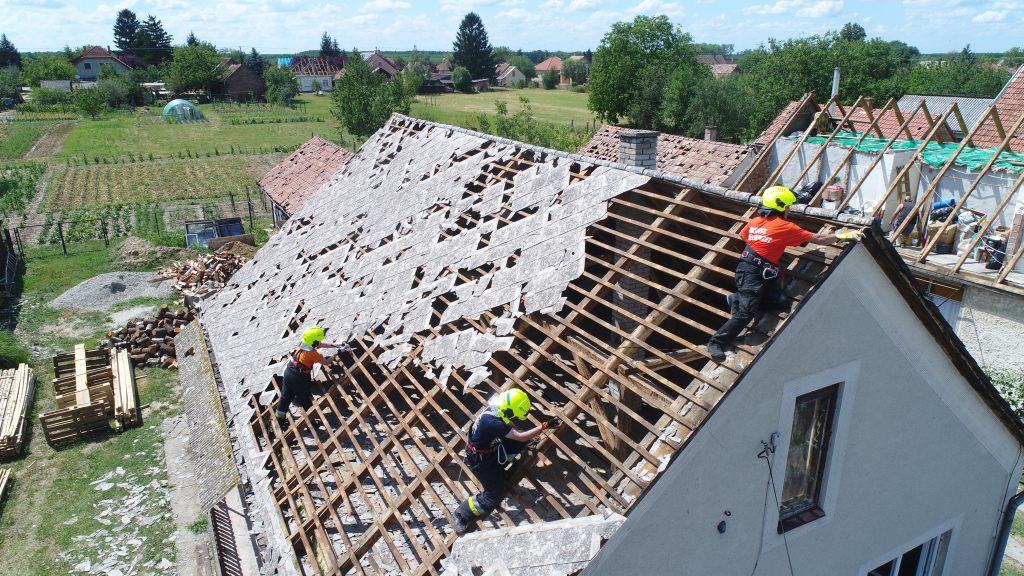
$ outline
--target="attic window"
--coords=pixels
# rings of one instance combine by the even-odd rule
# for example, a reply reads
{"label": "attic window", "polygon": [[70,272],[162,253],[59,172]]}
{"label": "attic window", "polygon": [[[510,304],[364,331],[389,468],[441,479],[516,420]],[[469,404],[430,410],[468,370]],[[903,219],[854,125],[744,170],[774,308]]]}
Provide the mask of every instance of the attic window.
{"label": "attic window", "polygon": [[822,483],[824,478],[836,407],[839,385],[835,384],[796,398],[792,429],[786,462],[786,472],[782,491],[778,532],[782,533],[825,516],[821,503]]}
{"label": "attic window", "polygon": [[85,64],[84,62],[84,68],[87,70],[91,70],[91,63],[86,62]]}

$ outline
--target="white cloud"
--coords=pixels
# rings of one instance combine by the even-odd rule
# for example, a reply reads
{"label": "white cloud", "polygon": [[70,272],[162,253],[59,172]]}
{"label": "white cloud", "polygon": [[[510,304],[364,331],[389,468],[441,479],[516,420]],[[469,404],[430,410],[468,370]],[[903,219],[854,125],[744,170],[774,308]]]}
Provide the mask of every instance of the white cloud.
{"label": "white cloud", "polygon": [[1010,11],[1008,10],[997,11],[993,10],[988,10],[974,17],[971,21],[977,23],[1000,22],[1005,20]]}
{"label": "white cloud", "polygon": [[843,0],[821,0],[798,11],[796,16],[807,17],[813,17],[813,18],[829,16],[836,14],[842,11],[844,4]]}
{"label": "white cloud", "polygon": [[400,0],[371,0],[358,9],[362,13],[373,12],[383,12],[411,8],[411,4]]}
{"label": "white cloud", "polygon": [[861,21],[865,24],[871,23],[872,19],[871,17],[867,17]]}
{"label": "white cloud", "polygon": [[661,0],[643,0],[637,5],[625,10],[626,14],[664,14],[673,17],[683,14],[683,8],[680,4],[672,2],[664,2]]}
{"label": "white cloud", "polygon": [[771,14],[775,15],[788,13],[794,9],[799,7],[803,4],[802,0],[779,0],[773,5],[757,5],[745,7],[743,10],[744,13],[755,13],[761,15],[766,15]]}
{"label": "white cloud", "polygon": [[585,10],[592,10],[600,7],[604,4],[604,0],[573,0],[568,7],[567,11],[571,12]]}
{"label": "white cloud", "polygon": [[552,12],[556,12],[561,10],[564,6],[564,2],[561,0],[549,0],[543,3],[538,7],[542,10]]}

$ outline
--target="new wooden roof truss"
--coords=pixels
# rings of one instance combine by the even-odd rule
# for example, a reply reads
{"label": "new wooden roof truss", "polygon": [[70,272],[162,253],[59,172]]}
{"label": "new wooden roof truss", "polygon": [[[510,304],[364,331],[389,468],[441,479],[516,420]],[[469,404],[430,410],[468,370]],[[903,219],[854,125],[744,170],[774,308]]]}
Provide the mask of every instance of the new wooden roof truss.
{"label": "new wooden roof truss", "polygon": [[[493,396],[512,386],[522,387],[532,398],[531,425],[555,415],[565,423],[519,460],[503,507],[479,523],[479,530],[597,514],[604,508],[625,514],[734,382],[768,337],[753,330],[731,366],[710,361],[702,346],[728,316],[724,296],[734,291],[733,271],[743,244],[736,234],[752,214],[750,206],[656,180],[610,201],[608,217],[589,228],[584,272],[565,290],[566,304],[558,314],[523,314],[513,327],[514,345],[506,352],[496,353],[487,364],[492,376],[463,392],[468,374],[456,370],[446,388],[415,365],[426,339],[472,328],[484,332],[492,319],[508,312],[506,304],[475,319],[461,319],[412,336],[412,350],[393,370],[377,361],[383,350],[373,340],[387,325],[353,342],[354,356],[317,377],[322,389],[311,407],[281,429],[270,406],[250,398],[255,412],[247,426],[263,451],[279,518],[304,574],[438,574],[455,538],[450,526],[452,509],[480,488],[461,457],[469,424]],[[801,300],[838,253],[795,248],[784,257],[786,290]],[[489,164],[479,178],[480,189],[532,165],[535,153],[524,149],[507,162]],[[625,298],[638,300],[647,312],[640,316],[615,303]],[[797,215],[793,218],[812,231],[828,231],[823,222]],[[487,266],[457,273],[463,283],[492,271]],[[619,287],[625,277],[646,287],[646,296]],[[789,315],[770,315],[758,330],[771,330]],[[506,202],[498,216],[509,223],[519,217]],[[448,302],[442,296],[432,313],[439,320]],[[590,170],[571,169],[573,179],[586,179]],[[639,228],[638,236],[621,232],[628,224]],[[623,330],[623,317],[636,328]],[[281,388],[276,377],[267,389]]]}

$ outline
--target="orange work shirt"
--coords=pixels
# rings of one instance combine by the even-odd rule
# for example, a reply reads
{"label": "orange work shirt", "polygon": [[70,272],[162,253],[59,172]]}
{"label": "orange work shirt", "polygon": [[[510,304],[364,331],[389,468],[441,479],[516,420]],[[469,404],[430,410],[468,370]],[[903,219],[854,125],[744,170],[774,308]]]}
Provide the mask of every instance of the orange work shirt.
{"label": "orange work shirt", "polygon": [[799,226],[780,217],[773,217],[767,218],[759,216],[754,218],[741,230],[740,235],[744,240],[757,254],[777,265],[786,247],[801,245],[812,237],[813,233],[803,229]]}
{"label": "orange work shirt", "polygon": [[315,349],[306,350],[301,347],[293,357],[294,360],[302,366],[296,366],[305,372],[311,370],[315,363],[316,363],[323,359],[323,355]]}

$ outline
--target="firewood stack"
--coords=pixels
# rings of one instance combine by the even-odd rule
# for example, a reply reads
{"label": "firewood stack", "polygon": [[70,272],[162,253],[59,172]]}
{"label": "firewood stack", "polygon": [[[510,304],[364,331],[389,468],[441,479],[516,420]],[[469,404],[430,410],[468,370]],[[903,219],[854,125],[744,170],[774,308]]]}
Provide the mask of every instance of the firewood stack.
{"label": "firewood stack", "polygon": [[107,340],[101,341],[100,346],[104,348],[127,349],[133,365],[157,366],[174,369],[176,364],[175,338],[182,328],[195,318],[191,310],[180,309],[176,311],[163,304],[157,313],[128,321],[125,327],[107,333]]}
{"label": "firewood stack", "polygon": [[163,276],[176,279],[172,287],[183,295],[191,292],[203,299],[208,294],[212,295],[222,289],[237,270],[245,264],[246,258],[227,252],[207,255],[191,261],[175,263],[173,267],[159,271]]}

